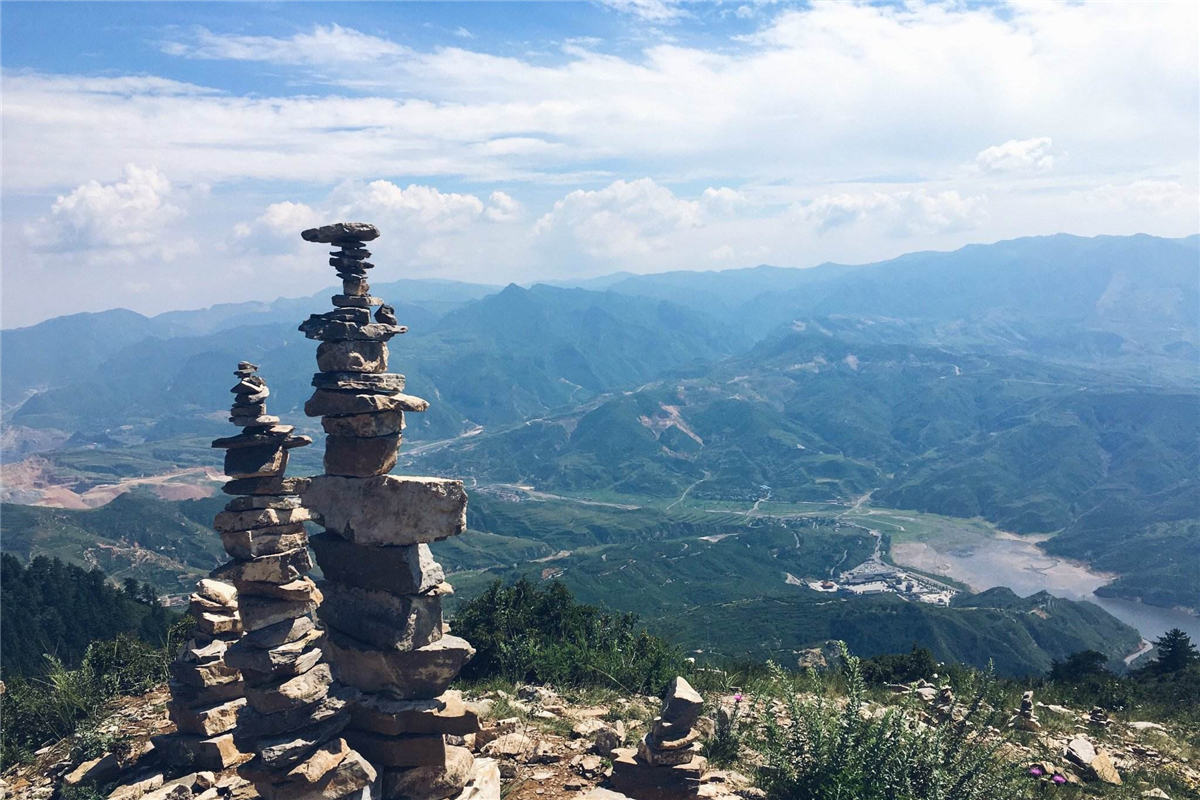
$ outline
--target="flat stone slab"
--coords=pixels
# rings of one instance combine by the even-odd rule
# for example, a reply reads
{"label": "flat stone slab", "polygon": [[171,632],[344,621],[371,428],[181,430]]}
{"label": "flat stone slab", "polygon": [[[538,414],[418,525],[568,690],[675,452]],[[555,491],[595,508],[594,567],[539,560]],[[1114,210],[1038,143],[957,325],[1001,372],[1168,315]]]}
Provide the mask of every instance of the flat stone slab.
{"label": "flat stone slab", "polygon": [[397,700],[376,694],[364,695],[352,710],[351,728],[391,736],[403,734],[445,734],[462,736],[481,730],[477,710],[463,702],[461,692],[450,690],[433,699]]}
{"label": "flat stone slab", "polygon": [[217,514],[213,523],[215,531],[222,533],[292,525],[301,523],[312,518],[309,510],[298,505],[291,508],[264,508],[241,511],[224,511]]}
{"label": "flat stone slab", "polygon": [[368,340],[387,341],[397,335],[401,335],[407,332],[407,327],[380,323],[361,324],[337,319],[330,319],[321,315],[313,315],[297,328],[305,334],[306,338],[323,341],[343,341]]}
{"label": "flat stone slab", "polygon": [[359,414],[344,416],[324,416],[321,421],[324,432],[330,436],[339,436],[365,438],[400,434],[405,426],[403,412],[399,410]]}
{"label": "flat stone slab", "polygon": [[424,399],[403,394],[383,394],[364,392],[344,392],[318,388],[304,406],[306,416],[349,415],[394,411],[425,412],[430,404]]}
{"label": "flat stone slab", "polygon": [[[210,577],[236,585],[245,582],[261,582],[277,584],[289,583],[303,576],[311,569],[312,565],[307,549],[298,548],[283,553],[264,556],[249,561],[235,560],[213,570]],[[245,593],[239,588],[239,594]]]}
{"label": "flat stone slab", "polygon": [[365,547],[354,544],[335,534],[324,533],[310,538],[309,543],[326,578],[347,585],[391,592],[395,594],[419,594],[434,588],[445,580],[444,570],[434,559],[428,545],[388,546]]}
{"label": "flat stone slab", "polygon": [[302,231],[301,236],[306,241],[316,243],[369,242],[378,238],[380,233],[377,227],[368,223],[350,222],[340,222]]}
{"label": "flat stone slab", "polygon": [[250,595],[243,596],[239,613],[243,615],[242,626],[246,633],[251,633],[315,611],[321,600],[321,592],[315,588],[308,599],[295,601],[258,597]]}
{"label": "flat stone slab", "polygon": [[339,436],[331,435],[326,438],[326,447],[323,459],[324,470],[327,475],[367,478],[386,474],[396,465],[401,441],[401,433],[373,437]]}
{"label": "flat stone slab", "polygon": [[223,492],[230,495],[245,495],[268,496],[299,495],[306,491],[310,483],[310,479],[305,477],[292,477],[273,476],[262,478],[238,479],[227,481],[222,487]]}
{"label": "flat stone slab", "polygon": [[382,649],[411,651],[442,639],[442,596],[436,589],[423,594],[403,595],[372,589],[366,589],[327,580],[318,585],[324,597],[321,609],[321,621],[326,625],[361,641]]}
{"label": "flat stone slab", "polygon": [[235,732],[237,741],[251,743],[262,737],[274,736],[309,725],[314,724],[347,712],[349,704],[359,695],[356,691],[348,687],[338,686],[328,692],[326,696],[310,706],[301,706],[288,710],[270,714],[263,714],[247,707],[241,712]]}
{"label": "flat stone slab", "polygon": [[345,737],[352,747],[363,754],[371,763],[388,767],[400,767],[445,766],[447,752],[443,735],[420,735],[384,736],[366,731],[346,730]]}
{"label": "flat stone slab", "polygon": [[467,496],[461,481],[428,477],[383,476],[361,479],[324,475],[315,477],[305,497],[306,506],[322,518],[325,528],[355,544],[400,546],[433,542],[461,533],[466,529]]}
{"label": "flat stone slab", "polygon": [[239,712],[246,704],[245,698],[238,698],[233,700],[206,707],[189,708],[181,704],[168,703],[168,716],[180,732],[185,733],[198,734],[209,737],[224,733],[235,726]]}
{"label": "flat stone slab", "polygon": [[246,696],[249,706],[259,713],[270,714],[293,709],[314,703],[327,695],[332,679],[332,672],[329,664],[321,663],[301,675],[291,676],[281,681],[276,681],[256,686],[246,686]]}
{"label": "flat stone slab", "polygon": [[356,307],[365,308],[382,305],[383,301],[382,298],[368,295],[360,295],[338,294],[331,297],[332,304],[336,307]]}
{"label": "flat stone slab", "polygon": [[383,770],[383,797],[387,800],[444,800],[458,794],[464,789],[474,772],[474,758],[469,749],[447,745],[443,764],[402,769],[392,768]]}
{"label": "flat stone slab", "polygon": [[231,478],[236,479],[281,476],[286,469],[288,461],[288,450],[277,444],[247,447],[225,450],[224,473]]}
{"label": "flat stone slab", "polygon": [[348,372],[359,373],[386,373],[389,352],[387,344],[381,341],[349,341],[335,342],[329,341],[320,343],[317,350],[317,365],[319,370],[324,373]]}
{"label": "flat stone slab", "polygon": [[331,629],[322,645],[330,661],[336,666],[340,681],[366,692],[382,692],[398,699],[412,699],[438,696],[444,691],[475,652],[469,643],[459,637],[445,636],[433,644],[411,651],[383,651]]}
{"label": "flat stone slab", "polygon": [[402,392],[405,387],[405,375],[393,373],[367,373],[352,371],[317,372],[312,378],[311,385],[315,387],[343,391],[392,394]]}

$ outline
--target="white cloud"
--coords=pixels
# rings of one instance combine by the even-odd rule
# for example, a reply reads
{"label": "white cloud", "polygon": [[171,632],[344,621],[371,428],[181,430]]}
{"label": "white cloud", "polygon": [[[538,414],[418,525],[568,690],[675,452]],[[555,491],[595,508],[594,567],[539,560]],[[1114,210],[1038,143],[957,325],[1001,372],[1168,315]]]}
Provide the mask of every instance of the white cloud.
{"label": "white cloud", "polygon": [[602,0],[603,4],[621,12],[633,15],[644,21],[659,23],[672,23],[689,14],[682,6],[680,0]]}
{"label": "white cloud", "polygon": [[168,201],[172,186],[166,176],[154,167],[141,168],[131,163],[124,166],[122,181],[106,184],[92,180],[57,198],[50,208],[50,215],[27,227],[27,235],[49,245],[67,246],[73,249],[119,247],[151,243],[170,225],[184,215],[184,211]]}
{"label": "white cloud", "polygon": [[461,26],[455,29],[454,34],[455,35],[461,38],[472,39],[476,37],[466,28]]}
{"label": "white cloud", "polygon": [[982,197],[962,197],[957,191],[951,190],[930,194],[923,190],[895,192],[849,193],[821,196],[795,210],[802,219],[816,225],[818,231],[825,232],[844,226],[866,222],[876,231],[895,236],[909,236],[917,234],[951,233],[975,228],[986,215],[986,199]]}
{"label": "white cloud", "polygon": [[975,159],[976,165],[982,169],[991,172],[1034,171],[1048,171],[1054,167],[1054,158],[1049,153],[1052,143],[1051,137],[1040,137],[1024,140],[1010,140],[1000,145],[989,147],[978,153]]}
{"label": "white cloud", "polygon": [[1165,212],[1195,210],[1200,209],[1200,195],[1195,188],[1188,189],[1176,181],[1150,180],[1141,180],[1122,185],[1105,184],[1085,194],[1091,198],[1113,206]]}
{"label": "white cloud", "polygon": [[664,246],[664,236],[676,231],[697,227],[701,224],[702,211],[700,202],[681,199],[668,189],[647,178],[630,181],[618,180],[601,190],[591,191],[575,190],[555,203],[553,209],[538,220],[533,229],[536,236],[561,242],[566,238],[590,256],[599,259],[614,259],[646,255]]}
{"label": "white cloud", "polygon": [[524,215],[524,207],[520,202],[503,192],[494,190],[489,197],[489,205],[484,211],[484,216],[490,221],[500,223],[519,221]]}
{"label": "white cloud", "polygon": [[715,188],[709,187],[702,193],[701,200],[706,210],[717,214],[732,215],[747,205],[748,200],[745,194],[739,191],[726,187]]}
{"label": "white cloud", "polygon": [[709,252],[709,257],[714,260],[727,260],[733,258],[735,253],[734,248],[730,245],[726,244],[714,249]]}
{"label": "white cloud", "polygon": [[742,5],[737,8],[735,14],[738,19],[747,19],[753,17],[754,13],[754,9],[750,6],[746,5]]}
{"label": "white cloud", "polygon": [[203,27],[195,28],[188,40],[169,40],[161,43],[162,50],[169,55],[195,59],[257,61],[285,64],[361,63],[395,58],[410,53],[409,49],[384,39],[335,24],[327,26],[315,25],[310,33],[299,33],[287,38],[246,35],[216,34]]}

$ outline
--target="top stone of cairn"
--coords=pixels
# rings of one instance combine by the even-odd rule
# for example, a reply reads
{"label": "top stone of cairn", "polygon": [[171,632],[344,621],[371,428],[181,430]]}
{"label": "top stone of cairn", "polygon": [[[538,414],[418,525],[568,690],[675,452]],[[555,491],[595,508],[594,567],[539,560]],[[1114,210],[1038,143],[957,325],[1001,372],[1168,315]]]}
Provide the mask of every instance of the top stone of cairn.
{"label": "top stone of cairn", "polygon": [[339,244],[351,242],[367,242],[378,238],[380,234],[378,229],[373,225],[365,223],[349,222],[342,222],[305,230],[300,234],[305,241],[317,243]]}

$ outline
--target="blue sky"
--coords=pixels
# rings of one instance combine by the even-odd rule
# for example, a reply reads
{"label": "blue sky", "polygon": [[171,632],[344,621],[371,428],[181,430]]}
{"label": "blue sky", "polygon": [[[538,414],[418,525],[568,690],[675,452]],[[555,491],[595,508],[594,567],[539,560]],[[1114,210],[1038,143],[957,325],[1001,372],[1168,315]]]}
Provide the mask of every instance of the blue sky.
{"label": "blue sky", "polygon": [[145,313],[316,291],[330,282],[320,258],[299,242],[300,228],[345,217],[376,222],[385,233],[378,243],[379,278],[440,277],[501,283],[588,277],[611,272],[869,261],[917,250],[1053,232],[1185,235],[1197,232],[1200,131],[1196,4],[1028,4],[684,3],[641,1],[575,3],[4,3],[0,8],[4,105],[3,326],[13,327],[58,314],[123,306]]}

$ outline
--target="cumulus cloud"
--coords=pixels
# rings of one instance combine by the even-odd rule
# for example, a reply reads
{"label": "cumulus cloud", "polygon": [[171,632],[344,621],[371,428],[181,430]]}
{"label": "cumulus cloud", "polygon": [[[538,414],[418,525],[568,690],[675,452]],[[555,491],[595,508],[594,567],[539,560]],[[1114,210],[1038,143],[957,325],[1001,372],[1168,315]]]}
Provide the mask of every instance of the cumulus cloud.
{"label": "cumulus cloud", "polygon": [[1200,210],[1200,195],[1195,188],[1189,189],[1176,181],[1150,180],[1141,180],[1121,185],[1105,184],[1085,194],[1091,198],[1110,205],[1154,211],[1169,212],[1179,210]]}
{"label": "cumulus cloud", "polygon": [[1010,140],[1000,145],[989,147],[977,154],[975,164],[984,171],[993,172],[1036,171],[1041,172],[1051,170],[1054,165],[1054,158],[1049,153],[1052,143],[1051,137],[1040,137],[1024,140]]}
{"label": "cumulus cloud", "polygon": [[489,196],[489,205],[484,211],[485,218],[493,222],[502,223],[519,221],[524,215],[524,208],[522,203],[502,191],[494,191]]}
{"label": "cumulus cloud", "polygon": [[813,224],[822,233],[844,226],[867,221],[878,230],[893,236],[910,236],[916,234],[950,233],[974,228],[986,215],[986,198],[978,196],[964,198],[957,191],[951,190],[931,194],[923,190],[895,192],[847,193],[835,195],[823,195],[796,209],[801,219]]}
{"label": "cumulus cloud", "polygon": [[184,211],[167,200],[172,192],[171,183],[164,174],[154,167],[142,168],[131,163],[124,167],[122,180],[107,184],[92,180],[80,185],[68,194],[58,196],[50,209],[50,215],[27,227],[28,236],[47,244],[69,246],[75,248],[99,247],[100,248],[150,244],[170,225],[184,215]]}

